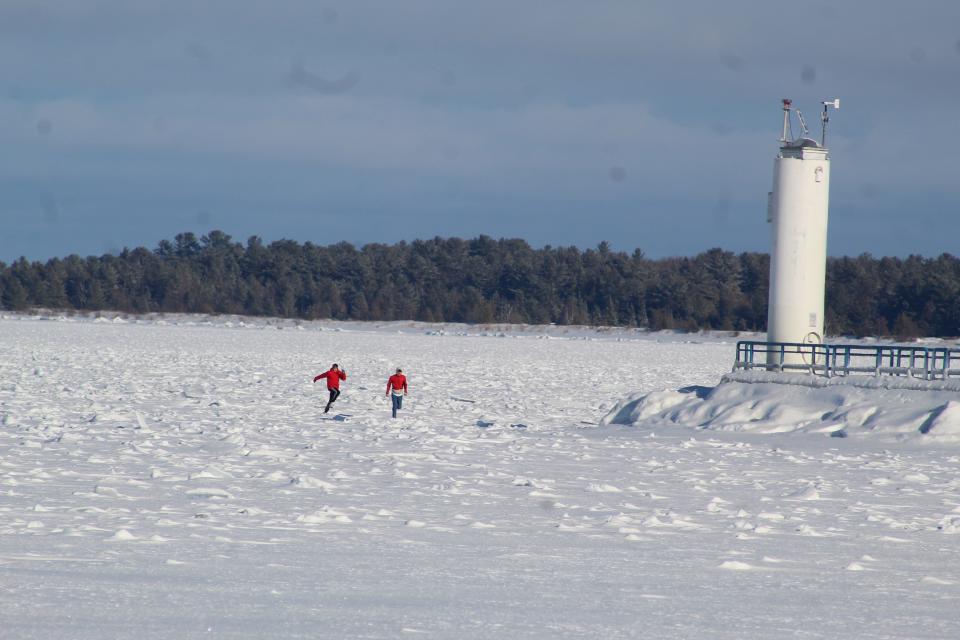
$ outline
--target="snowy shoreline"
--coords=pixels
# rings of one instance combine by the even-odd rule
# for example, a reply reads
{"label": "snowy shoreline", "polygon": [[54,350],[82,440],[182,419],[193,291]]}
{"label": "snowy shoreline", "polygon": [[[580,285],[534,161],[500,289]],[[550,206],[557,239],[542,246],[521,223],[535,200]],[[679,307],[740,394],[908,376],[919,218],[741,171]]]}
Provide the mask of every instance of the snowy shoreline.
{"label": "snowy shoreline", "polygon": [[652,331],[648,329],[614,326],[570,325],[541,325],[498,323],[471,324],[461,323],[436,323],[407,320],[385,321],[332,320],[306,320],[289,318],[230,315],[158,313],[132,314],[117,312],[77,312],[69,314],[50,310],[38,310],[29,313],[0,312],[0,320],[29,321],[84,322],[170,326],[197,326],[248,329],[291,329],[295,330],[381,332],[479,337],[524,337],[617,340],[644,340],[678,342],[734,342],[738,340],[755,340],[763,335],[754,332],[708,331],[693,333],[672,330]]}

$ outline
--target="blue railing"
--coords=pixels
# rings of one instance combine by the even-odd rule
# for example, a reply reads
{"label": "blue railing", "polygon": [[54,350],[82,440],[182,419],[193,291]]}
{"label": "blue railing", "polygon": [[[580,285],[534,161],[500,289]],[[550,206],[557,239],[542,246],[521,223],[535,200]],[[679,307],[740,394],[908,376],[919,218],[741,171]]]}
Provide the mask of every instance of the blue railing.
{"label": "blue railing", "polygon": [[960,349],[899,345],[871,345],[821,344],[738,341],[734,370],[803,371],[830,377],[840,375],[880,375],[906,376],[928,380],[960,377]]}

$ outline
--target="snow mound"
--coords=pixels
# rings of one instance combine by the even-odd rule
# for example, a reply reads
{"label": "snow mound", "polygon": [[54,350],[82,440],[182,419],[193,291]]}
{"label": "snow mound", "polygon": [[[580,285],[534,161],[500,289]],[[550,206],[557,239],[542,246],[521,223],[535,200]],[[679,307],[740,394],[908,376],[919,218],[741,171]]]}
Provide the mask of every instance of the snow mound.
{"label": "snow mound", "polygon": [[815,486],[810,485],[797,491],[786,494],[784,497],[789,500],[820,500],[820,495]]}
{"label": "snow mound", "polygon": [[131,533],[125,529],[121,529],[116,531],[113,536],[106,539],[109,541],[115,541],[120,542],[133,541],[139,539]]}
{"label": "snow mound", "polygon": [[296,517],[296,521],[308,524],[325,524],[329,523],[348,524],[353,520],[345,513],[326,506],[321,509],[311,514],[306,514]]}
{"label": "snow mound", "polygon": [[960,381],[925,381],[908,378],[825,378],[802,374],[755,372],[738,372],[725,375],[715,388],[697,386],[632,395],[618,402],[600,423],[650,427],[675,425],[722,431],[765,433],[801,432],[825,434],[836,437],[870,434],[884,434],[898,439],[921,438],[925,441],[960,444]]}
{"label": "snow mound", "polygon": [[336,490],[336,485],[332,483],[321,480],[305,474],[290,478],[290,484],[293,485],[304,488],[316,488],[328,491]]}

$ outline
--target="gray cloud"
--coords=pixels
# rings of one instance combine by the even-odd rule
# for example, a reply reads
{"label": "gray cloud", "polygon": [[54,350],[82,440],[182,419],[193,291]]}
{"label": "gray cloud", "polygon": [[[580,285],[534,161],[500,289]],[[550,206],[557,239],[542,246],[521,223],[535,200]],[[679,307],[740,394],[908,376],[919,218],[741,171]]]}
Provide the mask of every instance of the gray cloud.
{"label": "gray cloud", "polygon": [[[733,230],[730,248],[765,248],[767,228],[747,223],[762,208],[779,128],[778,99],[790,96],[810,116],[823,98],[840,96],[844,106],[830,124],[835,167],[832,220],[841,228],[860,214],[859,202],[887,208],[914,199],[932,215],[955,210],[958,192],[951,149],[941,143],[960,132],[952,112],[960,97],[959,4],[946,0],[932,0],[906,18],[903,3],[882,0],[863,7],[835,4],[823,9],[814,29],[785,26],[782,6],[746,0],[636,3],[606,0],[590,3],[560,0],[547,6],[496,0],[480,3],[395,2],[363,0],[335,4],[288,0],[283,9],[250,0],[76,3],[65,0],[5,0],[0,12],[0,142],[6,151],[0,161],[0,221],[9,232],[0,243],[0,259],[8,259],[35,232],[41,256],[43,235],[23,219],[78,223],[69,239],[80,243],[130,217],[131,233],[169,233],[154,220],[164,206],[181,214],[164,216],[173,232],[201,223],[197,212],[216,212],[215,221],[227,226],[231,211],[271,208],[254,233],[296,233],[314,202],[359,211],[350,220],[368,232],[367,218],[388,209],[409,216],[409,229],[460,234],[482,232],[484,220],[496,227],[496,216],[443,216],[477,202],[504,215],[503,234],[529,233],[531,242],[595,244],[603,230],[619,229],[666,209],[687,224],[647,235],[646,251],[694,251],[716,243],[718,220]],[[593,225],[575,231],[572,222],[535,225],[536,211],[572,211],[572,206],[589,209]],[[831,252],[898,252],[905,241],[858,247],[857,233],[842,230]],[[46,193],[71,193],[69,216],[51,216],[43,201]],[[803,33],[804,47],[790,46],[792,33]]]}
{"label": "gray cloud", "polygon": [[361,78],[359,73],[353,69],[337,79],[329,80],[306,70],[301,62],[295,62],[291,69],[288,78],[292,85],[305,87],[324,95],[335,95],[347,92],[357,86]]}

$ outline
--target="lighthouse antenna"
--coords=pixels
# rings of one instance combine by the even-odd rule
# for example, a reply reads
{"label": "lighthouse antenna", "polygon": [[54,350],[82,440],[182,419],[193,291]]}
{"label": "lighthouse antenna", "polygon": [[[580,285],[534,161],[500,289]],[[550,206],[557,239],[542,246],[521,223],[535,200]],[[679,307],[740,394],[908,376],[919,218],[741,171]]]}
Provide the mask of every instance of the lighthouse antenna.
{"label": "lighthouse antenna", "polygon": [[780,141],[782,144],[786,144],[792,140],[792,131],[790,117],[790,111],[792,103],[792,99],[782,99],[783,111],[783,126],[782,135]]}
{"label": "lighthouse antenna", "polygon": [[828,110],[830,106],[838,110],[840,107],[840,98],[836,98],[832,100],[822,101],[823,109],[821,116],[821,147],[825,147],[827,125],[829,121],[829,114]]}
{"label": "lighthouse antenna", "polygon": [[801,127],[802,133],[801,135],[804,136],[808,135],[809,131],[802,113],[799,109],[796,109],[797,116]]}

